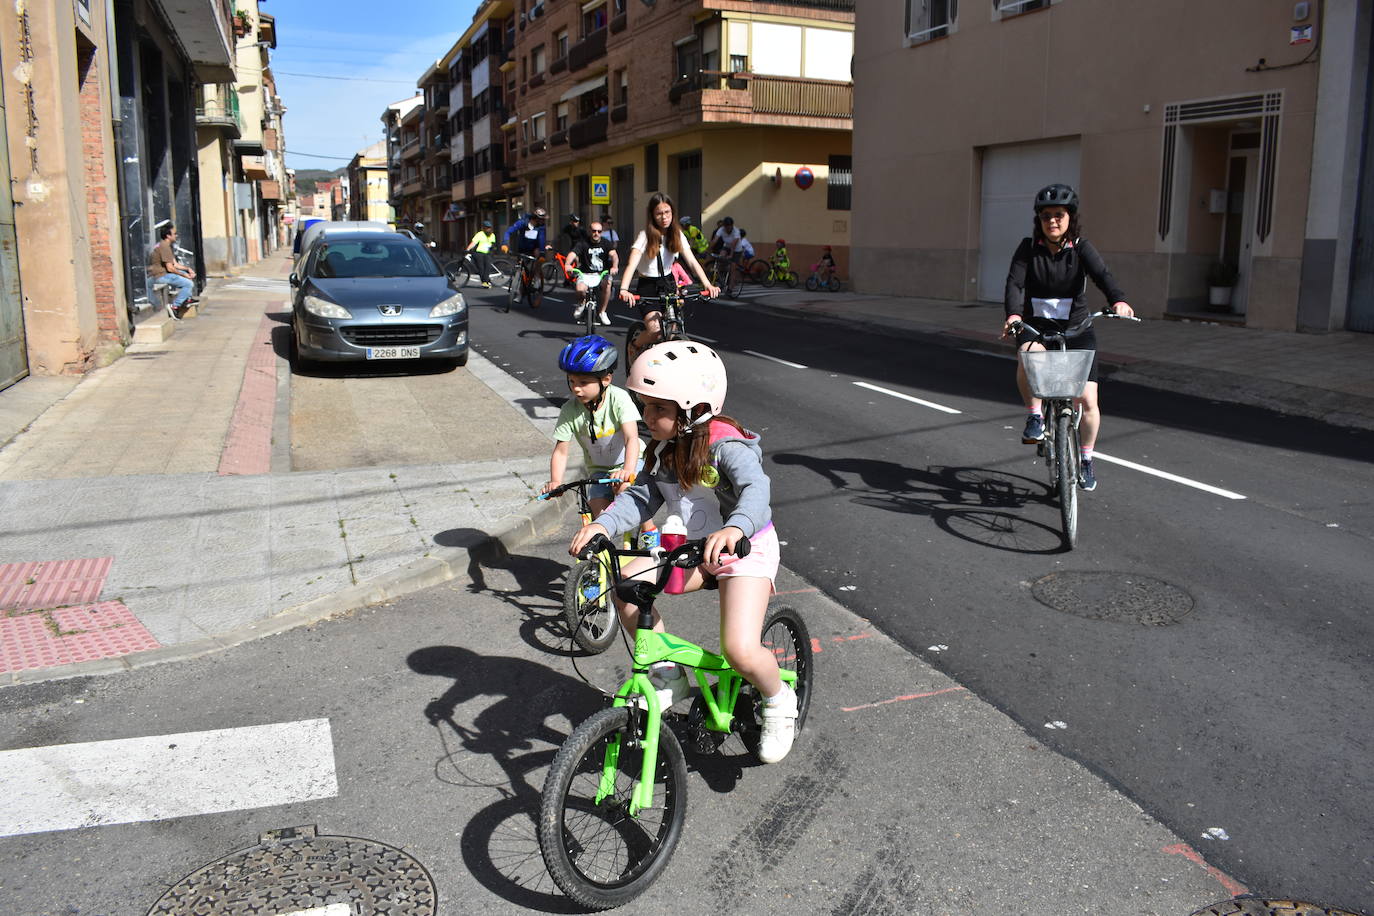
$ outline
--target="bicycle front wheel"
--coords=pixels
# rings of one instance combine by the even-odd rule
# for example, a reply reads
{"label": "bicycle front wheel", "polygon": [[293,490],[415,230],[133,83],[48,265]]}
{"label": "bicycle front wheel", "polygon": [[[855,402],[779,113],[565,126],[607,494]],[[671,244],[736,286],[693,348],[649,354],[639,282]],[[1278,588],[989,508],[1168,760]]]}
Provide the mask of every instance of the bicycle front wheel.
{"label": "bicycle front wheel", "polygon": [[1071,411],[1061,411],[1055,418],[1055,460],[1062,526],[1069,549],[1075,547],[1078,534],[1078,466],[1079,458],[1076,431],[1073,425]]}
{"label": "bicycle front wheel", "polygon": [[537,272],[532,275],[526,291],[528,303],[531,309],[535,309],[539,308],[545,293],[546,283],[543,274]]}
{"label": "bicycle front wheel", "polygon": [[[643,893],[665,868],[679,841],[685,817],[687,770],[682,748],[670,729],[660,723],[652,804],[635,814],[630,813],[631,794],[641,775],[643,742],[631,724],[642,715],[623,706],[601,710],[576,728],[557,753],[543,786],[537,833],[544,861],[557,887],[581,906],[600,910],[624,905]],[[598,801],[604,783],[610,791]]]}
{"label": "bicycle front wheel", "polygon": [[827,283],[828,289],[832,292],[839,292],[841,288],[841,282],[839,278],[834,276],[831,276]]}
{"label": "bicycle front wheel", "polygon": [[786,285],[790,288],[796,288],[799,282],[799,275],[794,271],[787,271],[783,278]]}
{"label": "bicycle front wheel", "polygon": [[470,269],[464,260],[451,260],[444,265],[444,273],[450,284],[458,288],[466,287],[470,279]]}
{"label": "bicycle front wheel", "polygon": [[488,278],[494,287],[503,287],[508,284],[514,270],[513,262],[506,256],[490,256],[490,272]]}
{"label": "bicycle front wheel", "polygon": [[517,267],[515,272],[510,277],[507,291],[507,295],[503,300],[503,306],[502,311],[508,313],[515,304],[520,296],[523,283],[522,278],[522,271]]}
{"label": "bicycle front wheel", "polygon": [[818,291],[820,287],[820,282],[814,274],[805,280],[805,288],[809,291],[813,292]]}
{"label": "bicycle front wheel", "polygon": [[[800,733],[805,723],[813,690],[814,667],[812,643],[805,622],[795,610],[785,607],[780,607],[770,612],[764,621],[761,639],[762,646],[773,654],[781,670],[790,671],[796,675],[793,685],[798,701],[798,716],[795,729]],[[734,710],[734,725],[751,752],[757,752],[761,724],[762,698],[752,685],[744,683]]]}
{"label": "bicycle front wheel", "polygon": [[564,585],[564,614],[567,625],[576,644],[588,653],[597,654],[605,651],[614,641],[620,626],[619,619],[610,596],[609,574],[603,575],[603,564],[611,561],[603,552],[592,559],[578,562],[569,573]]}
{"label": "bicycle front wheel", "polygon": [[772,266],[769,262],[762,259],[756,259],[750,263],[747,270],[749,278],[754,282],[767,286],[772,286],[773,282],[772,270]]}

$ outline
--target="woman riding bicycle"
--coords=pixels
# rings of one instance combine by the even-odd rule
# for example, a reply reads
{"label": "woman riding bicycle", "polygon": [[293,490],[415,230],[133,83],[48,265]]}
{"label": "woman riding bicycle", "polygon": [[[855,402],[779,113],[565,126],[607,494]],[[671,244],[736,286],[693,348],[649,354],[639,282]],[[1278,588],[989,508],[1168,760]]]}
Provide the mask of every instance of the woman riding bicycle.
{"label": "woman riding bicycle", "polygon": [[491,284],[489,279],[491,272],[490,250],[496,244],[496,238],[491,220],[484,220],[480,229],[475,233],[466,249],[470,253],[474,253],[473,259],[477,267],[483,288],[490,288]]}
{"label": "woman riding bicycle", "polygon": [[[626,385],[644,400],[644,421],[654,442],[637,482],[624,491],[597,520],[579,530],[569,549],[576,556],[595,534],[615,535],[653,517],[660,508],[683,521],[687,539],[707,538],[703,565],[688,572],[680,591],[689,592],[714,584],[719,587],[721,648],[731,666],[757,688],[764,700],[758,759],[767,764],[783,759],[792,746],[798,714],[797,694],[780,679],[777,657],[761,644],[761,633],[779,564],[779,540],[772,524],[769,480],[763,468],[758,436],[721,412],[726,394],[727,375],[719,356],[703,344],[690,341],[670,341],[656,345],[636,358]],[[663,709],[688,696],[689,680],[681,666],[667,661],[649,669]],[[652,575],[660,561],[641,557],[624,567],[624,576]],[[617,600],[623,626],[632,634],[638,623],[638,609]],[[748,536],[752,549],[746,557],[732,556],[738,540]],[[664,625],[655,612],[654,630],[664,633]]]}
{"label": "woman riding bicycle", "polygon": [[[1129,318],[1135,314],[1097,250],[1080,236],[1079,197],[1069,185],[1055,183],[1035,194],[1033,236],[1023,239],[1012,258],[1005,289],[1003,338],[1010,335],[1016,322],[1022,322],[1040,332],[1061,331],[1075,326],[1089,314],[1085,283],[1090,277],[1111,303],[1108,310]],[[1078,402],[1082,408],[1080,435],[1082,458],[1080,487],[1089,492],[1097,487],[1092,461],[1100,420],[1095,356],[1087,383]],[[1028,413],[1022,443],[1034,444],[1044,439],[1044,421],[1039,400],[1032,395],[1023,369],[1018,361],[1017,384]],[[1066,341],[1069,349],[1098,349],[1092,327]],[[1016,339],[1020,350],[1044,350],[1032,332],[1022,329]]]}
{"label": "woman riding bicycle", "polygon": [[[658,296],[675,290],[672,278],[672,265],[680,260],[698,279],[707,298],[719,296],[719,288],[710,284],[678,223],[675,206],[671,198],[663,192],[656,192],[649,200],[646,210],[646,228],[638,234],[630,252],[620,282],[619,296],[628,303],[634,304],[635,296]],[[646,329],[634,343],[634,350],[639,351],[659,340],[661,312],[655,307],[641,304],[640,310]],[[635,295],[629,292],[631,278],[638,275]]]}

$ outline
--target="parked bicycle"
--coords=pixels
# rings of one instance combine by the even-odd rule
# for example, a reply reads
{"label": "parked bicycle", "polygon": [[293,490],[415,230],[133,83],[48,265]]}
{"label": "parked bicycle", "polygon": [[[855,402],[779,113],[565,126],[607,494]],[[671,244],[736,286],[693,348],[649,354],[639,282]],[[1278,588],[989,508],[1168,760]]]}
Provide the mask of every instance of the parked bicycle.
{"label": "parked bicycle", "polygon": [[[445,263],[443,269],[446,276],[456,288],[464,288],[474,280],[480,284],[480,271],[471,254],[467,252],[463,257],[450,260]],[[490,268],[488,280],[492,287],[498,288],[507,286],[515,266],[510,258],[499,255],[487,255]]]}
{"label": "parked bicycle", "polygon": [[[565,620],[575,642],[584,650],[593,654],[604,652],[612,643],[620,629],[619,619],[610,592],[614,580],[613,565],[618,571],[619,559],[612,554],[601,551],[576,562],[565,581],[563,605]],[[577,491],[579,515],[584,526],[593,520],[587,487],[597,484],[617,484],[616,479],[599,475],[566,483],[537,497],[542,500],[560,496],[570,490]],[[627,532],[623,537],[623,546],[627,549],[633,546],[633,535]]]}
{"label": "parked bicycle", "polygon": [[543,262],[538,256],[529,254],[519,254],[518,264],[512,271],[508,288],[508,293],[503,311],[508,313],[517,301],[527,302],[531,309],[537,309],[542,302],[545,289],[545,279],[540,267]]}
{"label": "parked bicycle", "polygon": [[[594,714],[575,729],[556,754],[542,789],[538,836],[543,858],[555,884],[580,905],[601,910],[622,905],[639,896],[659,877],[673,855],[685,822],[688,774],[682,744],[665,723],[657,692],[647,676],[651,664],[669,660],[692,668],[700,691],[685,721],[690,748],[712,754],[731,733],[739,734],[751,751],[758,747],[761,699],[756,689],[731,668],[726,659],[676,636],[652,631],[654,599],[665,590],[671,570],[701,565],[706,539],[689,541],[672,550],[620,550],[600,534],[582,552],[587,558],[604,551],[619,558],[652,557],[659,562],[656,580],[620,579],[617,565],[612,567],[617,595],[639,608],[631,678],[618,689],[611,707]],[[782,680],[796,691],[798,703],[797,731],[802,730],[809,705],[813,675],[812,643],[804,621],[794,610],[778,607],[763,621],[763,644],[777,656]],[[750,542],[742,538],[736,545],[736,556],[747,556]]]}
{"label": "parked bicycle", "polygon": [[1051,493],[1058,495],[1061,520],[1065,539],[1070,550],[1076,546],[1078,533],[1078,495],[1081,467],[1081,455],[1078,430],[1083,408],[1078,399],[1087,383],[1096,350],[1068,350],[1067,340],[1082,334],[1097,317],[1136,321],[1140,319],[1103,311],[1088,315],[1076,325],[1060,331],[1041,332],[1023,322],[1014,322],[1010,329],[1013,338],[1023,329],[1028,330],[1048,348],[1040,351],[1023,350],[1018,353],[1032,394],[1041,400],[1045,426],[1045,437],[1037,446],[1037,455],[1045,460]]}

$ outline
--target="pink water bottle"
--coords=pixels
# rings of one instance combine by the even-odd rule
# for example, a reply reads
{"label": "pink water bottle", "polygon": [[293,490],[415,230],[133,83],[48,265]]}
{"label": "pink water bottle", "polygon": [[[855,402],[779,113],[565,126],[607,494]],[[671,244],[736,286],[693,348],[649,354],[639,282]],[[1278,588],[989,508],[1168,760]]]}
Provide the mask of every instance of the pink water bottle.
{"label": "pink water bottle", "polygon": [[[668,515],[660,529],[660,545],[665,551],[669,552],[684,544],[687,539],[687,532],[683,521],[678,515]],[[674,566],[671,571],[668,578],[665,590],[667,594],[681,594],[685,591],[686,581],[688,570]]]}

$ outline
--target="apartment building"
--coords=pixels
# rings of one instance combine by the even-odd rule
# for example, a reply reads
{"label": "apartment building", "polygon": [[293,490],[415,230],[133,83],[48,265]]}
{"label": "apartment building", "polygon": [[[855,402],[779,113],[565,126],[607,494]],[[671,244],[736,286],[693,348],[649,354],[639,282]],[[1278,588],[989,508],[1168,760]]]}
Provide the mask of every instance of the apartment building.
{"label": "apartment building", "polygon": [[844,266],[850,237],[850,171],[853,88],[850,78],[855,4],[850,0],[681,0],[656,4],[611,0],[515,0],[515,53],[498,65],[504,74],[505,165],[517,174],[520,206],[546,205],[556,228],[574,213],[586,218],[613,215],[626,243],[641,225],[648,196],[659,189],[673,195],[679,211],[711,229],[721,217],[732,215],[766,255],[777,237],[786,237],[795,261],[815,257],[823,244],[832,245]]}
{"label": "apartment building", "polygon": [[389,198],[387,147],[386,141],[382,140],[356,153],[347,166],[348,210],[345,220],[391,222],[393,218]]}
{"label": "apartment building", "polygon": [[387,136],[390,198],[397,225],[408,225],[418,220],[424,221],[421,193],[422,186],[420,125],[423,115],[423,95],[417,95],[412,98],[394,103],[387,108],[382,117]]}
{"label": "apartment building", "polygon": [[449,90],[447,107],[451,185],[443,237],[457,247],[463,247],[485,218],[500,228],[516,217],[511,194],[521,186],[513,181],[510,166],[514,138],[508,126],[507,100],[514,90],[515,21],[510,0],[488,0],[480,5],[467,29],[437,65],[446,71]]}
{"label": "apartment building", "polygon": [[[861,92],[855,110],[854,283],[861,290],[964,300],[1000,300],[1012,250],[1031,229],[1031,198],[1038,187],[1061,181],[1079,188],[1086,236],[1102,251],[1139,313],[1149,317],[1201,315],[1260,328],[1374,331],[1374,166],[1368,150],[1371,8],[1354,0],[1240,0],[1125,2],[1102,0],[997,0],[989,5],[945,0],[871,0],[858,21],[854,70]],[[1226,315],[1208,310],[1208,275],[1219,262],[1237,274]]]}
{"label": "apartment building", "polygon": [[233,80],[200,85],[196,113],[204,267],[212,274],[222,273],[233,266],[255,262],[281,244],[285,234],[286,181],[282,119],[285,109],[277,95],[269,57],[276,44],[275,17],[259,11],[256,0],[240,0],[231,24],[235,43]]}

